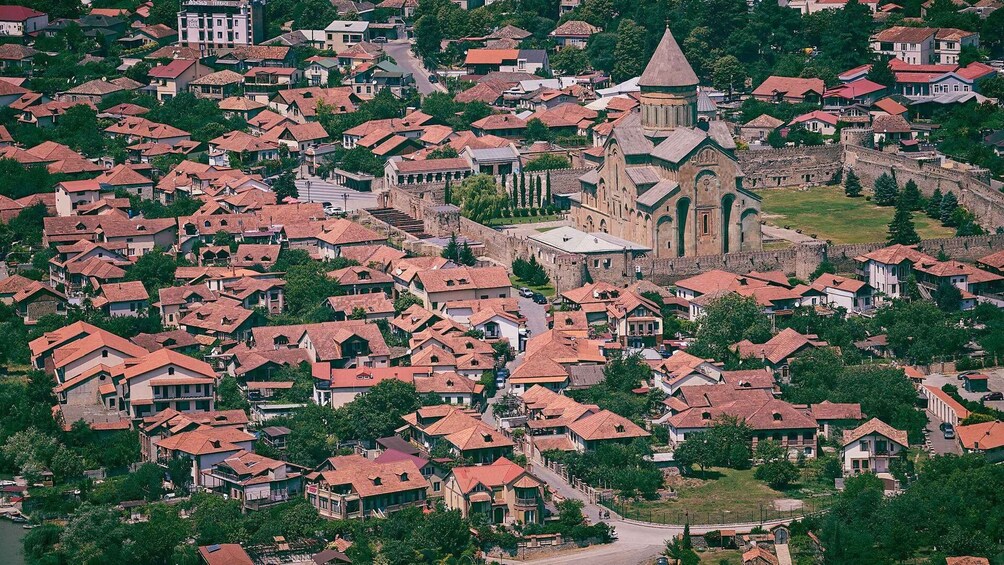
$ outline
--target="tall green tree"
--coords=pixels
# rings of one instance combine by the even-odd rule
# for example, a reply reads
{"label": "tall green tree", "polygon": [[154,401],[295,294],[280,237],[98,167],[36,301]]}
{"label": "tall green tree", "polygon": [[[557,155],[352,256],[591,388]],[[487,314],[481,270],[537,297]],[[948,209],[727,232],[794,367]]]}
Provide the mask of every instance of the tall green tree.
{"label": "tall green tree", "polygon": [[897,184],[894,178],[887,173],[883,173],[875,180],[874,189],[874,200],[877,205],[882,206],[890,206],[895,204],[897,200],[899,191]]}
{"label": "tall green tree", "polygon": [[848,169],[845,179],[844,186],[845,194],[849,197],[856,197],[860,196],[862,189],[859,177],[856,174],[852,169]]}
{"label": "tall green tree", "polygon": [[952,225],[952,218],[955,211],[958,207],[958,200],[955,194],[949,191],[945,193],[941,201],[939,218],[944,225]]}
{"label": "tall green tree", "polygon": [[617,29],[616,46],[614,50],[614,63],[612,73],[613,81],[623,81],[633,77],[639,76],[644,68],[645,60],[642,54],[646,53],[645,38],[645,30],[630,19],[623,19]]}
{"label": "tall green tree", "polygon": [[901,195],[897,203],[893,219],[889,225],[887,240],[890,245],[898,244],[907,245],[913,245],[920,242],[920,238],[916,231],[913,220],[913,216],[906,199]]}
{"label": "tall green tree", "polygon": [[910,178],[904,185],[900,198],[903,202],[903,204],[909,211],[916,211],[921,209],[922,201],[922,196],[916,183]]}
{"label": "tall green tree", "polygon": [[941,213],[941,206],[943,198],[942,190],[937,187],[928,201],[926,210],[926,214],[933,219],[940,219]]}

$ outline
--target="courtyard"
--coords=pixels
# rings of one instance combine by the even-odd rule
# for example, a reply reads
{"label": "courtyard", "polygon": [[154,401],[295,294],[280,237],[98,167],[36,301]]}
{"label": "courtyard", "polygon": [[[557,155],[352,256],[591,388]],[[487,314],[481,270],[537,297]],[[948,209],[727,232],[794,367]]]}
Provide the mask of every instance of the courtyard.
{"label": "courtyard", "polygon": [[[830,240],[834,243],[865,243],[886,241],[888,225],[894,215],[894,207],[879,207],[864,197],[848,198],[841,187],[816,187],[809,189],[778,189],[764,190],[757,192],[762,198],[763,218],[770,224],[795,230],[822,240]],[[924,239],[951,237],[955,235],[955,229],[941,226],[940,222],[928,218],[922,211],[914,212],[914,221],[918,234]]]}

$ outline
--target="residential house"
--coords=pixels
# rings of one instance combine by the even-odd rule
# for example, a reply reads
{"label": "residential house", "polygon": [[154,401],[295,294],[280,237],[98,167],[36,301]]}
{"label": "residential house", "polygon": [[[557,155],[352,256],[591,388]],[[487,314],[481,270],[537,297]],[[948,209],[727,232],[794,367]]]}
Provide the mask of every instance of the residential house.
{"label": "residential house", "polygon": [[245,96],[261,102],[267,102],[280,90],[291,88],[294,84],[300,81],[302,75],[299,69],[292,67],[253,67],[244,72],[244,86]]}
{"label": "residential house", "polygon": [[316,509],[321,517],[336,519],[362,519],[381,517],[404,508],[424,506],[429,486],[429,482],[411,459],[380,463],[368,460],[358,455],[330,457],[312,472],[306,475],[306,500]]}
{"label": "residential house", "polygon": [[843,308],[849,312],[858,313],[872,309],[872,296],[874,289],[866,282],[837,275],[825,273],[813,281],[811,287],[825,294],[825,303],[831,306]]}
{"label": "residential house", "polygon": [[469,76],[481,77],[493,72],[517,72],[534,74],[540,71],[546,73],[551,72],[547,52],[543,50],[523,49],[468,49],[464,65]]}
{"label": "residential house", "polygon": [[210,491],[226,495],[231,499],[239,501],[243,508],[257,510],[275,504],[289,501],[302,496],[304,475],[309,469],[283,461],[273,459],[247,451],[240,451],[202,471],[203,477],[202,487]]}
{"label": "residential house", "polygon": [[397,380],[408,383],[415,383],[417,378],[432,376],[432,369],[423,366],[397,367],[330,368],[319,364],[314,366],[313,374],[314,380],[313,402],[317,405],[338,408],[352,401],[359,395],[368,392],[370,388],[386,380]]}
{"label": "residential house", "polygon": [[350,49],[360,43],[368,42],[370,37],[369,22],[365,21],[351,21],[335,20],[325,27],[325,38],[324,49],[339,54]]}
{"label": "residential house", "polygon": [[825,85],[823,79],[813,78],[805,78],[770,76],[751,93],[758,100],[769,102],[778,102],[818,104],[822,102],[822,97],[825,91]]}
{"label": "residential house", "polygon": [[742,138],[752,143],[761,143],[766,142],[769,135],[784,125],[783,121],[767,114],[762,115],[749,121],[740,127],[740,134]]}
{"label": "residential house", "polygon": [[293,67],[296,62],[293,50],[286,46],[264,45],[253,45],[249,44],[214,50],[216,55],[215,66],[229,69],[239,72],[244,72],[255,67]]}
{"label": "residential house", "polygon": [[[39,53],[35,49],[17,44],[11,43],[0,45],[0,69],[12,73],[23,73],[31,70],[34,57]],[[0,28],[2,28],[2,22],[0,22]]]}
{"label": "residential house", "polygon": [[967,425],[961,425],[955,428],[964,453],[976,453],[983,454],[989,462],[997,463],[1004,460],[1004,424],[997,420],[993,421]]}
{"label": "residential house", "polygon": [[208,412],[214,410],[217,377],[211,366],[204,362],[169,349],[162,349],[136,357],[131,364],[124,364],[112,372],[114,376],[122,375],[118,386],[119,408],[133,418],[144,418],[169,408],[182,412]]}
{"label": "residential house", "polygon": [[[229,99],[238,93],[244,80],[243,75],[228,69],[206,74],[189,82],[188,88],[196,97],[220,101],[220,108],[225,111],[235,111],[229,104],[225,105],[222,101]],[[244,109],[248,107],[249,99],[240,98],[239,100],[247,100],[243,104]],[[258,103],[261,108],[264,104]]]}
{"label": "residential house", "polygon": [[556,49],[560,51],[562,48],[569,47],[584,49],[586,46],[590,37],[602,31],[602,29],[580,20],[568,20],[561,24],[548,35],[553,38],[557,46]]}
{"label": "residential house", "polygon": [[289,349],[298,348],[307,350],[314,374],[323,375],[326,369],[389,367],[390,363],[390,351],[377,326],[360,320],[349,320],[342,322],[331,322],[282,326],[255,327],[252,334],[255,349]]}
{"label": "residential house", "polygon": [[276,141],[266,139],[235,130],[224,134],[209,141],[209,149],[210,165],[217,167],[231,167],[231,155],[235,154],[241,157],[241,163],[233,163],[242,167],[250,167],[264,160],[273,160],[278,158],[279,153],[278,149],[279,145]]}
{"label": "residential house", "polygon": [[191,485],[197,489],[201,488],[205,479],[204,471],[208,471],[216,464],[243,452],[253,452],[255,436],[242,430],[226,426],[216,427],[205,426],[191,430],[174,434],[162,439],[153,441],[155,461],[165,466],[173,459],[182,458],[191,461]]}
{"label": "residential house", "polygon": [[732,345],[732,349],[743,359],[753,359],[762,361],[764,365],[777,373],[783,381],[789,377],[789,365],[792,358],[808,350],[829,346],[826,342],[821,340],[814,334],[803,335],[791,328],[785,328],[763,344],[755,344],[748,340],[744,340]]}
{"label": "residential house", "polygon": [[859,403],[834,403],[827,400],[820,403],[811,405],[810,409],[812,416],[817,420],[819,435],[825,438],[835,438],[837,430],[853,429],[859,426],[865,418]]}
{"label": "residential house", "polygon": [[842,439],[841,456],[843,471],[846,476],[870,472],[875,474],[888,485],[886,490],[895,490],[895,485],[899,483],[892,475],[894,461],[904,456],[909,444],[907,432],[895,429],[875,417],[853,430],[844,430]]}
{"label": "residential house", "polygon": [[319,122],[306,122],[304,123],[290,123],[277,126],[264,133],[260,139],[274,141],[289,148],[290,153],[301,154],[310,148],[315,147],[328,140],[328,134]]}
{"label": "residential house", "polygon": [[662,342],[663,324],[660,306],[651,300],[631,291],[627,291],[620,294],[617,299],[607,305],[607,314],[610,327],[623,346],[632,347],[652,346]]}
{"label": "residential house", "polygon": [[147,74],[151,77],[151,87],[155,90],[157,100],[165,102],[188,90],[191,82],[212,72],[197,61],[177,59],[166,64],[153,67]]}
{"label": "residential house", "polygon": [[795,117],[789,124],[789,128],[799,125],[811,132],[818,133],[824,136],[831,136],[835,134],[838,121],[838,117],[830,113],[817,110],[812,112]]}
{"label": "residential house", "polygon": [[118,93],[138,90],[146,85],[125,77],[120,77],[111,80],[103,79],[96,79],[83,83],[57,95],[57,100],[61,102],[89,102],[95,105],[101,104],[106,97]]}
{"label": "residential house", "polygon": [[180,4],[178,15],[179,45],[215,52],[225,48],[233,48],[237,46],[252,46],[264,40],[264,5],[250,0],[183,0]]}
{"label": "residential house", "polygon": [[12,304],[19,315],[27,325],[32,325],[38,322],[44,316],[53,314],[65,316],[67,312],[67,299],[63,293],[39,281],[34,281],[19,289],[11,298]]}
{"label": "residential house", "polygon": [[32,36],[49,25],[49,19],[47,14],[28,7],[16,5],[0,6],[0,36]]}
{"label": "residential house", "polygon": [[328,298],[325,303],[333,312],[336,321],[343,321],[349,318],[358,316],[361,311],[365,321],[375,321],[381,319],[391,321],[395,316],[395,311],[392,300],[385,295],[379,294],[365,294],[334,296]]}
{"label": "residential house", "polygon": [[502,457],[512,457],[514,443],[508,438],[479,419],[456,407],[448,405],[438,405],[421,408],[415,412],[402,416],[406,424],[402,436],[430,451],[440,444],[444,444],[454,456],[479,464],[489,464]]}
{"label": "residential house", "polygon": [[509,385],[515,394],[520,395],[531,388],[542,387],[554,391],[561,391],[569,385],[571,373],[575,367],[602,365],[606,360],[599,341],[579,338],[575,333],[554,329],[534,335],[526,342],[524,362],[512,372],[508,380]]}
{"label": "residential house", "polygon": [[649,433],[627,419],[607,410],[601,410],[598,406],[581,404],[566,396],[554,392],[542,386],[534,386],[523,394],[524,411],[527,417],[526,426],[530,449],[529,456],[536,460],[543,460],[543,453],[554,449],[564,451],[594,451],[599,445],[614,443],[629,443],[639,438],[649,437]]}
{"label": "residential house", "polygon": [[858,271],[878,295],[875,301],[880,303],[884,297],[898,298],[907,292],[906,284],[912,273],[913,265],[922,262],[937,263],[937,260],[917,250],[916,246],[908,246],[896,244],[854,258],[858,265]]}
{"label": "residential house", "polygon": [[792,459],[800,455],[809,458],[816,457],[818,424],[810,412],[775,398],[771,392],[760,388],[712,385],[708,386],[692,386],[680,388],[677,398],[682,402],[677,412],[662,423],[668,427],[670,440],[675,443],[685,441],[711,427],[723,416],[733,417],[745,422],[752,432],[752,444],[754,448],[760,441],[771,440],[779,444]]}
{"label": "residential house", "polygon": [[199,546],[198,551],[201,559],[200,562],[206,565],[253,565],[254,562],[240,544],[213,544],[205,546]]}
{"label": "residential house", "polygon": [[454,467],[445,480],[444,502],[448,508],[460,511],[462,516],[466,518],[476,514],[482,514],[493,524],[516,522],[523,524],[534,524],[542,522],[544,498],[544,483],[524,468],[505,458],[500,458],[490,465],[479,466]]}
{"label": "residential house", "polygon": [[723,367],[715,362],[699,358],[682,350],[676,350],[670,357],[657,360],[647,361],[652,369],[653,384],[672,397],[682,386],[713,385],[723,381]]}
{"label": "residential house", "polygon": [[249,336],[252,328],[259,323],[259,317],[254,311],[243,308],[236,300],[218,300],[190,308],[189,313],[177,322],[182,329],[198,336],[205,336],[209,341],[216,340],[224,340],[243,341]]}
{"label": "residential house", "polygon": [[55,197],[56,211],[59,216],[69,216],[76,215],[77,208],[83,205],[95,203],[100,197],[101,186],[97,179],[87,179],[89,180],[63,181],[56,184]]}
{"label": "residential house", "polygon": [[497,298],[508,298],[511,294],[511,286],[506,269],[499,267],[458,267],[453,269],[445,269],[419,272],[411,284],[410,292],[422,299],[424,306],[432,310],[438,310],[449,301]]}
{"label": "residential house", "polygon": [[329,86],[329,76],[339,76],[339,63],[337,57],[328,57],[319,55],[315,55],[306,59],[307,66],[304,71],[304,77],[310,86]]}
{"label": "residential house", "polygon": [[142,281],[132,281],[119,283],[109,283],[100,285],[97,297],[92,300],[93,307],[101,309],[107,315],[113,317],[127,316],[134,317],[147,315],[149,308],[149,296]]}
{"label": "residential house", "polygon": [[361,266],[352,266],[329,272],[328,277],[334,280],[346,294],[351,295],[381,293],[387,296],[392,295],[393,281],[391,276],[377,270]]}
{"label": "residential house", "polygon": [[178,327],[182,318],[192,309],[197,308],[205,302],[214,301],[218,298],[218,294],[203,284],[191,285],[167,287],[159,289],[159,301],[153,305],[159,308],[161,318],[166,327]]}

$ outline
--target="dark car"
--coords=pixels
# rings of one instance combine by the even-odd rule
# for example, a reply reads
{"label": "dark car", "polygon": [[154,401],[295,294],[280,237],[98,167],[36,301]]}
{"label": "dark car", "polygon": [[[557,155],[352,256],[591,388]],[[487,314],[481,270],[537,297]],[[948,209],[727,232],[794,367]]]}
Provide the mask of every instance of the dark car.
{"label": "dark car", "polygon": [[997,401],[1004,400],[1004,392],[990,392],[990,393],[983,395],[982,398],[983,401]]}
{"label": "dark car", "polygon": [[539,293],[533,293],[532,299],[534,303],[539,304],[545,305],[549,302],[546,297]]}
{"label": "dark car", "polygon": [[949,423],[943,423],[942,428],[943,434],[945,439],[954,439],[956,436],[955,430],[953,425]]}
{"label": "dark car", "polygon": [[428,77],[429,82],[432,83],[437,83],[439,82],[439,78],[437,75],[433,74]]}

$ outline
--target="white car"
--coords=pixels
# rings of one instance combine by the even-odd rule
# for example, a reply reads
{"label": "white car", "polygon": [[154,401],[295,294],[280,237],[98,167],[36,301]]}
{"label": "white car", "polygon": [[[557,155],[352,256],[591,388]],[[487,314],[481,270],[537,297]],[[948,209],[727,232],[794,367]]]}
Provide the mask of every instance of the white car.
{"label": "white car", "polygon": [[341,207],[330,206],[326,206],[323,210],[327,216],[333,216],[338,215],[344,213]]}
{"label": "white car", "polygon": [[531,298],[534,294],[532,290],[526,287],[522,287],[518,289],[518,291],[519,295],[526,298]]}

